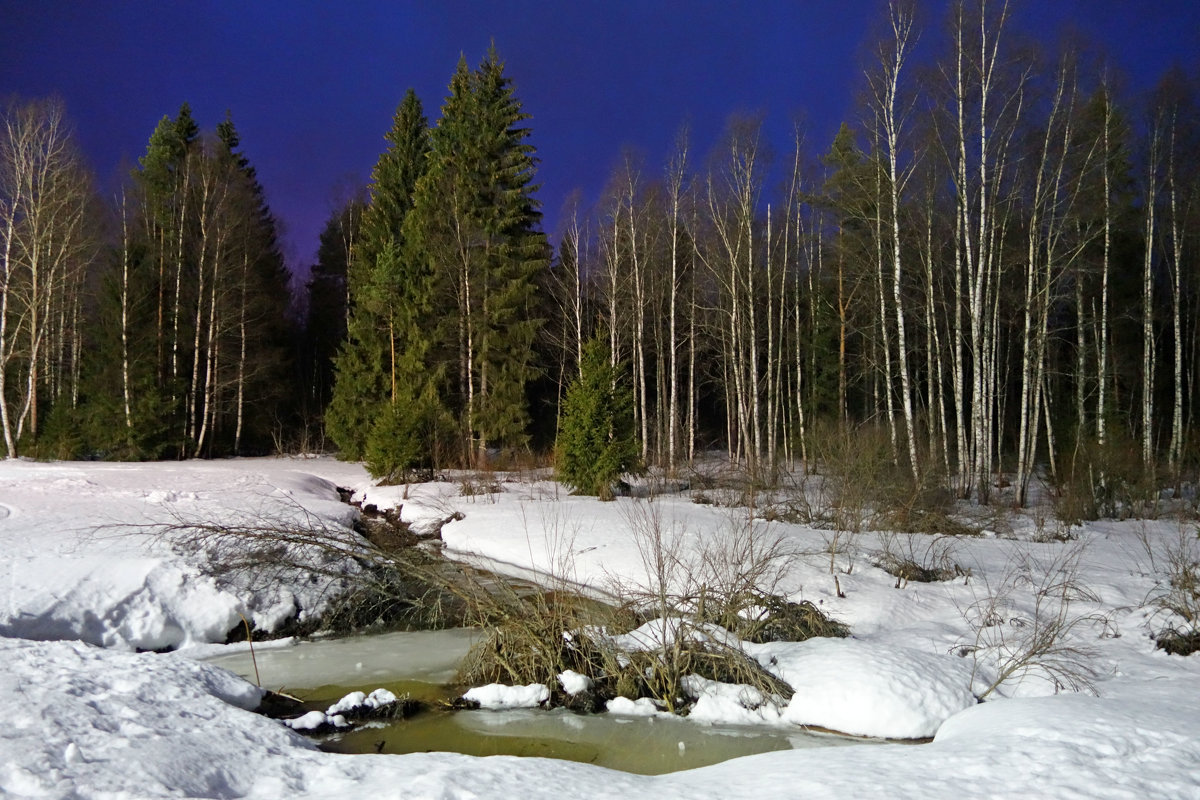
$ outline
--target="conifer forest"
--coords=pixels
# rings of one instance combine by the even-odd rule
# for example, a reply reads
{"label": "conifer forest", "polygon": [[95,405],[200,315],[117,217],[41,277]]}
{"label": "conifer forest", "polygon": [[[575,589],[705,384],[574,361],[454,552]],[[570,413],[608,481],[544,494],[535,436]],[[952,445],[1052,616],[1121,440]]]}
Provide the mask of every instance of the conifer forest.
{"label": "conifer forest", "polygon": [[325,450],[365,463],[381,479],[401,482],[446,469],[553,463],[582,492],[606,492],[594,470],[686,472],[697,457],[719,453],[761,485],[855,452],[872,454],[915,487],[941,489],[986,503],[1001,484],[1023,505],[1034,485],[1076,486],[1100,515],[1129,493],[1182,485],[1200,470],[1200,75],[1173,69],[1147,94],[1125,91],[1118,67],[1085,50],[1030,48],[1002,7],[953,2],[939,49],[922,48],[910,5],[892,2],[865,61],[857,110],[830,141],[816,143],[800,124],[787,148],[766,140],[762,116],[731,115],[721,141],[698,150],[682,123],[670,158],[656,164],[612,142],[613,168],[605,190],[564,207],[556,230],[544,231],[530,118],[496,48],[446,65],[450,80],[439,106],[403,88],[368,185],[329,217],[308,277],[295,279],[283,261],[278,226],[230,114],[210,128],[185,103],[162,118],[118,189],[102,191],[78,148],[67,110],[56,100],[15,98],[0,108],[0,426],[7,457],[167,459]]}

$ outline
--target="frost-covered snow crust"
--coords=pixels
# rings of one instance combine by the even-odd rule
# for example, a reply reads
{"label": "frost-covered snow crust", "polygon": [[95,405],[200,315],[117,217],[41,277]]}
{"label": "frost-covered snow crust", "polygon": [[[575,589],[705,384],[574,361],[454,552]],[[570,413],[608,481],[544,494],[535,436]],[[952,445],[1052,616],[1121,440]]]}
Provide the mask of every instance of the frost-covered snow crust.
{"label": "frost-covered snow crust", "polygon": [[[284,725],[246,711],[260,700],[260,690],[224,670],[186,657],[189,647],[222,639],[244,614],[264,628],[300,611],[316,612],[326,587],[304,579],[272,595],[205,577],[197,555],[137,527],[203,517],[229,520],[300,514],[336,525],[350,522],[334,488],[348,485],[379,506],[398,504],[400,489],[374,489],[360,468],[324,459],[137,465],[0,463],[0,665],[0,797],[322,797],[368,793],[389,797],[714,797],[960,797],[1200,798],[1200,662],[1154,650],[1145,605],[1157,578],[1138,541],[1178,535],[1177,523],[1097,523],[1085,530],[1078,578],[1089,589],[1077,613],[1102,615],[1105,622],[1071,629],[1072,642],[1088,647],[1098,696],[1062,691],[1036,672],[1006,681],[981,705],[974,697],[997,678],[996,663],[958,655],[981,641],[967,620],[980,609],[985,587],[1000,585],[1019,556],[1050,564],[1069,544],[963,539],[954,558],[971,569],[973,578],[896,588],[894,578],[869,565],[875,538],[863,535],[854,568],[840,576],[841,599],[828,573],[828,556],[803,561],[785,581],[789,597],[811,601],[852,627],[852,639],[746,645],[747,651],[797,690],[788,704],[746,695],[747,689],[691,678],[692,720],[781,726],[814,725],[868,736],[935,738],[928,744],[777,751],[674,775],[643,777],[560,761],[439,754],[344,756],[322,753]],[[403,514],[419,525],[457,508],[464,516],[441,530],[449,550],[525,575],[570,569],[569,579],[600,592],[613,579],[644,581],[645,569],[630,532],[629,499],[607,504],[558,494],[553,485],[520,483],[476,502],[457,496],[457,483],[414,487]],[[654,502],[686,548],[729,526],[727,511],[695,505],[686,497],[659,497]],[[795,524],[775,528],[811,553],[827,534]],[[1030,615],[1033,601],[1016,591],[1001,610],[1011,620]],[[542,696],[538,687],[488,691],[493,699]],[[656,714],[652,704],[614,703],[614,714]],[[184,654],[136,653],[132,650],[181,648]],[[568,692],[583,682],[564,674],[561,684]]]}

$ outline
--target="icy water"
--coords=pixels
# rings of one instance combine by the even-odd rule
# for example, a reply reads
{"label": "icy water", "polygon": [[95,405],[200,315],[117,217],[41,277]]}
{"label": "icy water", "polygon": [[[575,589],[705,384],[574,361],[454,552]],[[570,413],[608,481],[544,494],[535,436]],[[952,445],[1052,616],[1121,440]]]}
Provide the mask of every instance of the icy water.
{"label": "icy water", "polygon": [[[436,706],[409,719],[371,725],[322,741],[323,749],[345,753],[401,753],[445,751],[481,756],[508,755],[562,758],[642,774],[658,774],[703,766],[742,756],[783,749],[858,744],[858,739],[802,731],[702,725],[679,718],[622,717],[608,714],[582,715],[564,710],[448,711],[437,708],[441,701],[452,699],[458,692],[450,686],[457,664],[479,634],[474,630],[397,633],[306,642],[284,647],[255,647],[262,686],[288,691],[315,709],[322,710],[353,690],[368,692],[381,687]],[[212,662],[254,680],[254,667],[248,651],[213,658]]]}
{"label": "icy water", "polygon": [[[308,641],[280,645],[268,642],[255,645],[254,653],[261,685],[265,688],[294,694],[326,685],[361,686],[376,682],[374,688],[398,681],[418,681],[431,684],[447,684],[453,680],[458,664],[481,634],[472,628],[436,631],[400,632]],[[219,656],[208,660],[250,680],[255,681],[255,667],[248,649]]]}

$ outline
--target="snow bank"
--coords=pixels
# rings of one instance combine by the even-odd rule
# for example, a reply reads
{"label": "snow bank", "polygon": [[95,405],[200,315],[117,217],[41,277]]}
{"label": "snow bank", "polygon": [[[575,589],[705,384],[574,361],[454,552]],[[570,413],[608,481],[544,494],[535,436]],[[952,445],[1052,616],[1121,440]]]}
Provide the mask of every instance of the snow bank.
{"label": "snow bank", "polygon": [[292,521],[346,530],[356,511],[338,500],[335,481],[310,474],[315,467],[350,482],[366,477],[361,467],[324,460],[248,459],[225,462],[189,462],[174,464],[44,464],[21,461],[0,462],[0,552],[4,552],[7,603],[0,603],[0,636],[37,639],[75,639],[102,646],[159,651],[224,640],[245,614],[261,629],[272,630],[287,618],[319,611],[334,583],[331,579],[300,576],[289,586],[256,586],[230,578],[219,584],[204,573],[206,555],[181,545],[163,531],[193,524],[279,525]]}
{"label": "snow bank", "polygon": [[160,796],[170,793],[197,796],[232,796],[250,791],[254,778],[238,767],[250,751],[265,749],[276,752],[307,746],[277,723],[239,710],[257,707],[263,692],[224,670],[178,658],[102,650],[86,644],[0,639],[0,711],[7,723],[0,727],[0,795],[66,797],[83,790],[94,796],[102,794]]}
{"label": "snow bank", "polygon": [[952,715],[977,703],[970,690],[972,677],[970,663],[954,656],[940,656],[909,648],[873,644],[857,640],[813,638],[801,643],[781,642],[761,645],[745,644],[746,650],[796,691],[783,713],[783,719],[794,724],[818,726],[845,733],[882,738],[923,738],[933,736],[944,721]]}

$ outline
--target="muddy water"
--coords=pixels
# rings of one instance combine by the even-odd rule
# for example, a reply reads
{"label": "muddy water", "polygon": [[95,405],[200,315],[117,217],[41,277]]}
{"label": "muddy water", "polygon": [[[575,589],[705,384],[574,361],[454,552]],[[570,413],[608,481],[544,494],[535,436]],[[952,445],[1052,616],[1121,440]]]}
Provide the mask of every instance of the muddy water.
{"label": "muddy water", "polygon": [[[323,749],[346,753],[399,753],[446,751],[475,755],[508,755],[562,758],[642,774],[657,774],[703,766],[746,755],[792,748],[831,746],[861,743],[843,737],[799,731],[702,725],[679,718],[621,717],[607,714],[579,715],[565,710],[447,711],[441,706],[459,693],[449,685],[457,665],[479,633],[470,630],[397,633],[308,642],[282,647],[255,648],[262,685],[274,689],[283,688],[321,711],[353,690],[368,692],[379,687],[426,702],[431,708],[407,720],[376,724],[322,740]],[[211,660],[254,681],[254,667],[248,651],[218,657]]]}
{"label": "muddy water", "polygon": [[342,753],[398,753],[449,751],[479,756],[498,755],[534,756],[567,759],[640,774],[659,774],[703,766],[742,756],[790,748],[830,746],[848,743],[839,737],[696,724],[681,718],[653,718],[619,717],[611,714],[579,715],[560,708],[549,711],[526,709],[507,711],[430,711],[406,720],[364,728],[327,740],[321,748]]}

